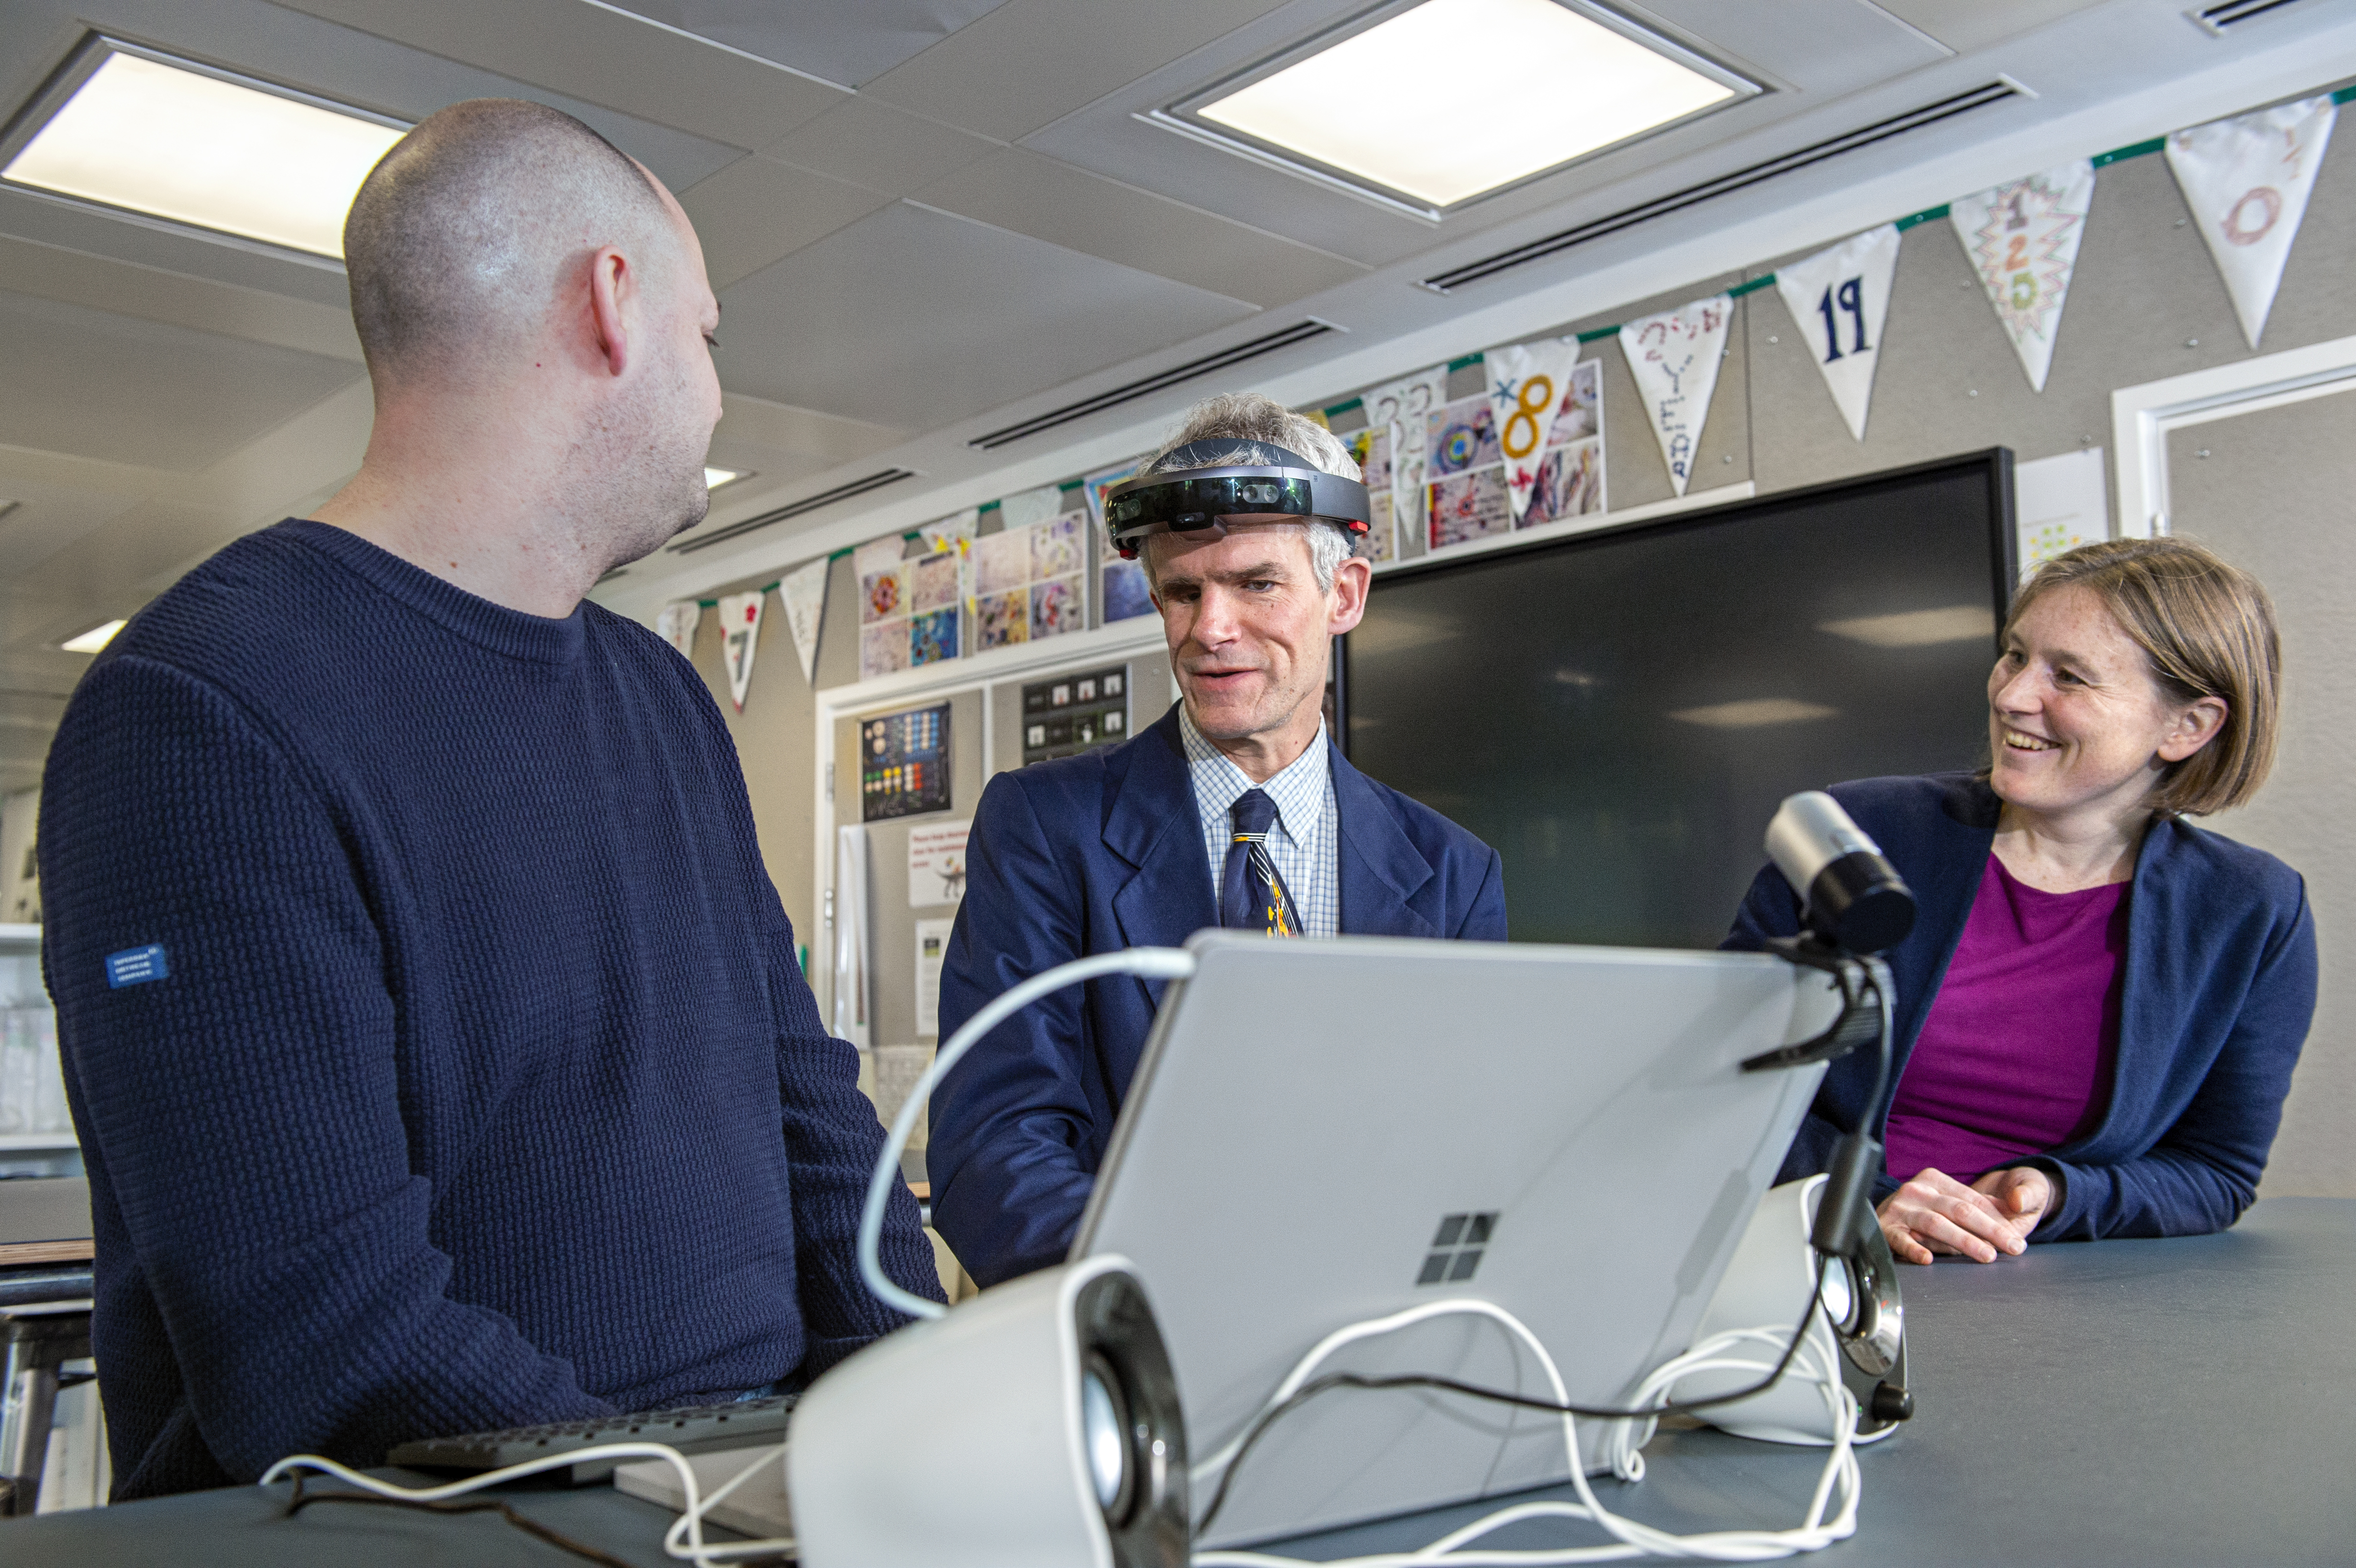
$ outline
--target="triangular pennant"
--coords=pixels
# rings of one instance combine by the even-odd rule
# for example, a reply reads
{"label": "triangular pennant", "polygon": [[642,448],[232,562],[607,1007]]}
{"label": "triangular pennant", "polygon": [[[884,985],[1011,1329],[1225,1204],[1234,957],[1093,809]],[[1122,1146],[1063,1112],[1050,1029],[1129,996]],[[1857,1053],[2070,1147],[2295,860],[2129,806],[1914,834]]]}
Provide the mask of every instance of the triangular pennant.
{"label": "triangular pennant", "polygon": [[1010,530],[1027,527],[1057,517],[1066,509],[1063,500],[1064,492],[1058,485],[1050,484],[1004,497],[1000,503],[1002,528]]}
{"label": "triangular pennant", "polygon": [[1490,349],[1484,357],[1492,406],[1505,460],[1505,478],[1511,512],[1517,525],[1527,508],[1544,460],[1548,438],[1580,347],[1576,336]]}
{"label": "triangular pennant", "polygon": [[1722,293],[1673,310],[1626,323],[1620,328],[1618,339],[1655,433],[1676,496],[1686,495],[1696,453],[1723,357],[1732,308],[1730,295]]}
{"label": "triangular pennant", "polygon": [[2092,162],[2083,159],[1952,201],[1950,219],[2036,391],[2042,392],[2095,181]]}
{"label": "triangular pennant", "polygon": [[824,612],[830,562],[821,556],[784,577],[776,586],[805,679],[815,686],[814,667]]}
{"label": "triangular pennant", "polygon": [[1430,411],[1445,403],[1448,371],[1442,364],[1374,388],[1361,394],[1368,425],[1387,427],[1390,432],[1390,482],[1395,518],[1419,517],[1423,515],[1423,491],[1427,482],[1425,420]]}
{"label": "triangular pennant", "polygon": [[1776,271],[1776,285],[1855,440],[1864,439],[1871,390],[1901,241],[1896,224],[1887,224]]}
{"label": "triangular pennant", "polygon": [[723,596],[717,603],[723,640],[723,659],[733,702],[739,712],[743,709],[755,656],[765,594],[758,590]]}
{"label": "triangular pennant", "polygon": [[2167,138],[2166,155],[2193,218],[2221,272],[2250,347],[2257,347],[2323,158],[2336,113],[2331,95],[2324,95],[2174,133]]}
{"label": "triangular pennant", "polygon": [[658,614],[659,634],[683,656],[691,658],[694,635],[701,614],[701,605],[692,600],[674,602],[665,605]]}

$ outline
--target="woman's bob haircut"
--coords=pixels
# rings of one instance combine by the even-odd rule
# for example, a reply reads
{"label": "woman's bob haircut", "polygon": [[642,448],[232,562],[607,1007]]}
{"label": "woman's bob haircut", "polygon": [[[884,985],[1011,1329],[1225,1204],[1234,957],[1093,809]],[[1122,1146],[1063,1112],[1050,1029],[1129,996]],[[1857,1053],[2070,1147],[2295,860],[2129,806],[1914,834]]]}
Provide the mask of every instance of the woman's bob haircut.
{"label": "woman's bob haircut", "polygon": [[2183,703],[2208,696],[2223,701],[2227,716],[2217,736],[2193,755],[2169,767],[2152,795],[2151,806],[2161,816],[2208,815],[2247,804],[2265,780],[2275,759],[2279,724],[2280,647],[2273,605],[2265,589],[2253,576],[2188,539],[2119,539],[2079,547],[2042,565],[2014,599],[2004,627],[2005,641],[2032,603],[2056,590],[2079,587],[2094,594],[2147,656],[2151,673],[2164,693]]}

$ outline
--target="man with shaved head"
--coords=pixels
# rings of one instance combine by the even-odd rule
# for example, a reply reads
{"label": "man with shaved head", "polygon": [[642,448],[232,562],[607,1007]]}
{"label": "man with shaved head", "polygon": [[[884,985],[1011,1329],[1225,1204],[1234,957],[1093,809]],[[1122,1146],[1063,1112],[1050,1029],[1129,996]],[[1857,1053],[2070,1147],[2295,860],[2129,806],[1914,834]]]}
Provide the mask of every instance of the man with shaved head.
{"label": "man with shaved head", "polygon": [[[119,1499],[252,1480],[276,1457],[306,1451],[371,1466],[402,1440],[748,1397],[793,1388],[900,1321],[861,1284],[852,1243],[882,1128],[856,1085],[856,1053],[825,1033],[757,848],[735,752],[701,677],[651,633],[583,601],[594,581],[701,519],[709,504],[701,467],[722,403],[709,349],[719,315],[689,221],[653,176],[575,119],[533,103],[486,100],[444,109],[395,145],[362,187],[345,229],[354,312],[376,398],[376,422],[359,474],[326,506],[231,544],[146,607],[90,667],[51,748],[40,828],[47,969],[91,1188],[97,1257],[92,1325]],[[938,1298],[938,1276],[908,1194],[895,1189],[884,1231],[884,1266],[904,1286]]]}

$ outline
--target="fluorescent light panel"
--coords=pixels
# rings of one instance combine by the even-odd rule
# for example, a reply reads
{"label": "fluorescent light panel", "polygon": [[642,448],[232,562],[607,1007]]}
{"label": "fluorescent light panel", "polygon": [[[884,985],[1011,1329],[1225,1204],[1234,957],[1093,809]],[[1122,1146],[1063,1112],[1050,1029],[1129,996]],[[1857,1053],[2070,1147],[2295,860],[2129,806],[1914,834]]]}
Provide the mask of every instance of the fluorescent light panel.
{"label": "fluorescent light panel", "polygon": [[103,59],[0,174],[7,181],[340,260],[342,223],[363,178],[404,132],[402,128],[102,45]]}
{"label": "fluorescent light panel", "polygon": [[749,475],[745,471],[735,471],[707,465],[703,470],[708,490],[714,490]]}
{"label": "fluorescent light panel", "polygon": [[93,654],[102,649],[128,622],[122,619],[110,621],[66,641],[60,645],[65,651]]}
{"label": "fluorescent light panel", "polygon": [[1193,111],[1200,118],[1432,206],[1444,208],[1731,99],[1739,90],[1553,0],[1428,0]]}

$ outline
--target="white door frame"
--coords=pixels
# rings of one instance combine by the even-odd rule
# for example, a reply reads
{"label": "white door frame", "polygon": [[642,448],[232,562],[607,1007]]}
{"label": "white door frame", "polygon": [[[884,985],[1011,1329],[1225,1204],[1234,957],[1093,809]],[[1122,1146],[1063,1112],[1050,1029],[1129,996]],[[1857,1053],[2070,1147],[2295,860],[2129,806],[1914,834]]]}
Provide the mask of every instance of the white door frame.
{"label": "white door frame", "polygon": [[2356,336],[2348,336],[2115,390],[2113,394],[2114,449],[2117,456],[2117,537],[2157,537],[2169,532],[2169,500],[2167,437],[2174,430],[2356,389]]}

